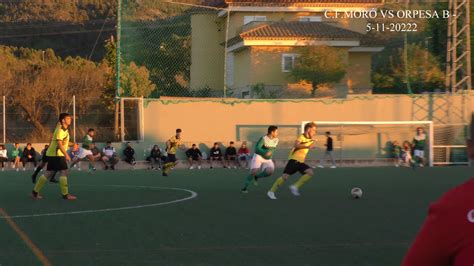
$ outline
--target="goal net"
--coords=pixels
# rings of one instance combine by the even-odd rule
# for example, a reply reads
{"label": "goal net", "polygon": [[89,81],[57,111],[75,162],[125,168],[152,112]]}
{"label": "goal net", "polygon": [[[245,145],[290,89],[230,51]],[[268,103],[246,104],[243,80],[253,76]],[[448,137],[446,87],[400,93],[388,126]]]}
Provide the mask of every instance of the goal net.
{"label": "goal net", "polygon": [[[362,122],[348,121],[314,121],[317,125],[317,132],[316,136],[317,144],[317,159],[321,159],[324,155],[326,138],[325,136],[326,132],[330,132],[333,142],[334,151],[333,155],[337,163],[375,163],[379,162],[381,164],[388,163],[393,156],[393,144],[396,140],[401,147],[405,141],[412,143],[416,134],[417,128],[422,128],[426,134],[425,157],[425,163],[433,167],[434,159],[433,142],[434,136],[433,125],[433,121],[366,121]],[[302,121],[300,130],[304,131],[304,125],[311,121]]]}

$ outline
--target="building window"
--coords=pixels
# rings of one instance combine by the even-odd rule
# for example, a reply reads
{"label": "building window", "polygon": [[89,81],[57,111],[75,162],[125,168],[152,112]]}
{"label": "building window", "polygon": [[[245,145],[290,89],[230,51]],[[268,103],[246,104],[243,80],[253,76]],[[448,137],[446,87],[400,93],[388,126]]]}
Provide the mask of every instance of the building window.
{"label": "building window", "polygon": [[289,72],[293,69],[295,62],[296,59],[298,55],[296,54],[283,54],[282,57],[282,72]]}
{"label": "building window", "polygon": [[322,17],[320,16],[301,16],[300,18],[299,16],[299,21],[302,22],[320,22],[322,21]]}
{"label": "building window", "polygon": [[267,20],[266,16],[244,16],[244,25],[254,22],[263,22],[267,21]]}

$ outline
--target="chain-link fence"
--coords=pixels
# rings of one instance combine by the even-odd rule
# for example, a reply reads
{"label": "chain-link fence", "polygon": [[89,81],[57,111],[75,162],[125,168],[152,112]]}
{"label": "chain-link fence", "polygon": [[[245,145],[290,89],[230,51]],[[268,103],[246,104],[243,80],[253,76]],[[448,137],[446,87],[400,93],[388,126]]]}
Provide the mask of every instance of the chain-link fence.
{"label": "chain-link fence", "polygon": [[[292,99],[320,97],[345,97],[351,94],[384,93],[419,93],[445,90],[444,83],[447,19],[430,20],[382,19],[380,15],[375,19],[358,18],[356,13],[354,17],[342,19],[333,12],[296,12],[300,6],[279,6],[278,11],[259,11],[260,5],[273,5],[262,1],[251,1],[244,5],[239,1],[149,1],[121,0],[118,23],[122,83],[120,89],[123,96],[166,97],[225,97],[271,99]],[[393,1],[384,5],[374,0],[372,6],[355,1],[356,10],[386,9],[394,11],[420,8],[440,11],[448,9],[447,3],[411,3],[407,6]],[[126,82],[134,76],[141,76],[142,84]]]}

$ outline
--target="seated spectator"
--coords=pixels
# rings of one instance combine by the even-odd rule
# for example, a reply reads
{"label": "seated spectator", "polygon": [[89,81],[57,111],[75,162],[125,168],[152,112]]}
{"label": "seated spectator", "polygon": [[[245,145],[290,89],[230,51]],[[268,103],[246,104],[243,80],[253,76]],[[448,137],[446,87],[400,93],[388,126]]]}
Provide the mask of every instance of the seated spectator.
{"label": "seated spectator", "polygon": [[237,166],[237,151],[234,145],[234,143],[235,142],[231,141],[229,147],[227,147],[225,153],[225,157],[227,164],[229,168],[232,168],[232,164],[235,166],[233,166],[236,170]]}
{"label": "seated spectator", "polygon": [[26,164],[29,163],[33,163],[34,167],[38,166],[37,165],[36,158],[36,152],[31,143],[28,143],[24,150],[23,149],[22,158],[23,170],[26,170]]}
{"label": "seated spectator", "polygon": [[[80,153],[80,148],[78,143],[74,143],[72,147],[70,148],[68,152],[72,162],[73,162],[70,166],[70,168],[74,167],[78,168],[79,171],[81,171],[79,155]],[[75,162],[77,163],[74,163]]]}
{"label": "seated spectator", "polygon": [[[163,155],[158,145],[154,145],[151,151],[150,150],[150,155],[148,156],[146,160],[150,162],[151,170],[158,169],[156,170],[161,169],[162,165],[162,162],[166,160],[166,156]],[[155,162],[158,166],[159,167],[155,167]]]}
{"label": "seated spectator", "polygon": [[407,141],[404,141],[403,144],[401,153],[401,157],[403,164],[404,162],[406,166],[414,166],[414,161],[412,158],[412,150],[411,143]]}
{"label": "seated spectator", "polygon": [[93,162],[98,161],[100,161],[102,157],[102,155],[100,151],[97,147],[95,142],[94,142],[89,145],[89,146],[91,153],[92,151],[92,156],[93,160],[89,162],[91,162],[93,165]]}
{"label": "seated spectator", "polygon": [[[250,152],[245,142],[243,142],[240,147],[237,154],[239,166],[244,168],[248,168],[249,166],[248,167],[250,156]],[[242,166],[242,162],[244,162],[245,166]]]}
{"label": "seated spectator", "polygon": [[9,162],[8,161],[7,151],[5,145],[0,145],[0,162],[2,170],[0,171],[4,171],[5,163],[5,162]]}
{"label": "seated spectator", "polygon": [[396,167],[399,167],[401,162],[401,155],[402,149],[398,142],[399,141],[393,141],[392,146],[392,156],[391,156],[393,159]]}
{"label": "seated spectator", "polygon": [[119,161],[115,148],[112,146],[112,142],[110,141],[108,141],[106,146],[104,147],[102,151],[103,155],[102,157],[102,161],[104,164],[105,170],[109,170],[109,165],[108,167],[107,163],[110,163],[110,168],[113,170],[115,170],[115,166]]}
{"label": "seated spectator", "polygon": [[20,164],[21,158],[21,151],[19,145],[19,143],[15,143],[14,145],[14,149],[12,150],[11,155],[12,168],[15,169],[16,167],[16,171],[19,171]]}
{"label": "seated spectator", "polygon": [[211,149],[210,152],[210,156],[209,158],[210,162],[210,166],[211,170],[213,168],[213,164],[212,162],[217,160],[222,162],[223,167],[226,168],[225,164],[223,160],[223,157],[221,149],[220,149],[218,144],[217,141]]}
{"label": "seated spectator", "polygon": [[199,149],[196,144],[192,144],[192,147],[186,151],[186,155],[188,159],[188,161],[190,165],[189,169],[194,169],[193,162],[193,161],[197,161],[198,165],[198,169],[201,169],[201,165],[202,155],[201,151]]}
{"label": "seated spectator", "polygon": [[125,161],[133,166],[135,166],[136,165],[136,161],[134,155],[135,155],[135,151],[131,145],[131,143],[129,142],[127,142],[127,146],[124,150],[123,153],[125,157]]}

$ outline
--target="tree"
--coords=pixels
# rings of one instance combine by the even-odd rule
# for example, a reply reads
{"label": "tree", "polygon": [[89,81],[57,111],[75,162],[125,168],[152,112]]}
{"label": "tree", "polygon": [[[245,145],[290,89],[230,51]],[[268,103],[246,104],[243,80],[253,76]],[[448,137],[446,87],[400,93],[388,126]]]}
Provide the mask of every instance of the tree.
{"label": "tree", "polygon": [[[407,46],[408,54],[408,65],[409,81],[414,93],[419,93],[427,91],[434,91],[438,89],[444,89],[444,72],[440,67],[439,59],[430,53],[427,49],[415,44],[411,44]],[[403,60],[403,48],[397,48],[395,49],[387,50],[379,63],[386,67],[376,67],[373,74],[374,92],[379,93],[406,93],[405,76],[405,68]]]}
{"label": "tree", "polygon": [[346,66],[343,52],[341,50],[327,46],[319,46],[315,47],[309,47],[303,48],[299,56],[296,58],[294,66],[290,73],[290,77],[296,81],[304,81],[312,83],[312,95],[314,95],[318,87],[318,85],[328,83],[335,83],[340,81],[344,76],[346,72]]}

